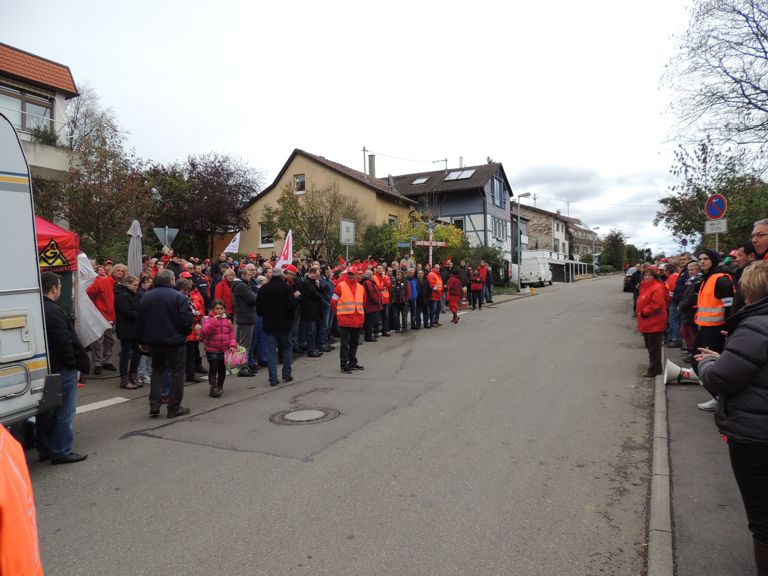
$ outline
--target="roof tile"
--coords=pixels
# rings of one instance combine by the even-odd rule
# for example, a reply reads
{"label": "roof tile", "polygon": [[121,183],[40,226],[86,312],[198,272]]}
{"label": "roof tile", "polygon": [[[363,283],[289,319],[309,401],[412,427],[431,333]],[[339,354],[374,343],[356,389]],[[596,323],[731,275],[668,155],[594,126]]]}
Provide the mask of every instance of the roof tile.
{"label": "roof tile", "polygon": [[0,72],[24,81],[63,93],[68,97],[73,97],[78,95],[77,89],[69,67],[20,50],[16,48],[0,43]]}

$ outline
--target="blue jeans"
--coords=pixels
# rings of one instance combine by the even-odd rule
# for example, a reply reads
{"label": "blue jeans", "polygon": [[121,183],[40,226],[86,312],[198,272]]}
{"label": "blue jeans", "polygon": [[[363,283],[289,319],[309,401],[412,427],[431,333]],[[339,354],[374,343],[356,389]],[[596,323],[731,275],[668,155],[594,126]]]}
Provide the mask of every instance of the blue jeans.
{"label": "blue jeans", "polygon": [[483,292],[484,298],[486,302],[492,302],[492,285],[493,284],[488,283],[484,284]]}
{"label": "blue jeans", "polygon": [[383,310],[379,314],[379,318],[380,320],[382,333],[388,333],[390,330],[389,316],[390,312],[390,304],[383,304]]}
{"label": "blue jeans", "polygon": [[316,353],[316,337],[318,324],[319,320],[315,320],[305,319],[304,322],[304,330],[306,341],[306,348],[309,353]]}
{"label": "blue jeans", "polygon": [[267,333],[267,359],[269,378],[270,384],[276,384],[278,381],[277,371],[278,349],[278,345],[282,346],[283,358],[282,373],[283,379],[292,375],[291,367],[292,361],[292,350],[289,333],[285,333],[273,334]]}
{"label": "blue jeans", "polygon": [[440,300],[432,300],[430,303],[430,324],[433,326],[439,322],[439,318],[441,310],[441,304]]}
{"label": "blue jeans", "polygon": [[330,328],[329,318],[329,313],[331,309],[330,304],[324,301],[323,302],[320,320],[317,321],[318,325],[318,333],[317,340],[319,347],[323,348],[328,345],[328,336]]}
{"label": "blue jeans", "polygon": [[62,404],[48,412],[39,414],[36,418],[38,452],[42,455],[50,455],[53,459],[64,457],[72,451],[73,437],[73,422],[76,410],[76,397],[77,369],[59,371],[61,380]]}
{"label": "blue jeans", "polygon": [[676,304],[670,302],[669,306],[668,325],[668,335],[670,340],[681,340],[680,327],[680,314]]}
{"label": "blue jeans", "polygon": [[138,376],[141,378],[149,378],[151,374],[151,361],[150,356],[143,354],[141,355],[138,367]]}
{"label": "blue jeans", "polygon": [[257,334],[254,344],[256,347],[256,360],[263,365],[266,365],[267,361],[267,336],[263,328],[263,319],[261,316],[257,316],[256,325],[255,323]]}
{"label": "blue jeans", "polygon": [[411,319],[411,328],[421,327],[421,321],[419,311],[419,306],[417,300],[413,300],[408,303],[410,309]]}

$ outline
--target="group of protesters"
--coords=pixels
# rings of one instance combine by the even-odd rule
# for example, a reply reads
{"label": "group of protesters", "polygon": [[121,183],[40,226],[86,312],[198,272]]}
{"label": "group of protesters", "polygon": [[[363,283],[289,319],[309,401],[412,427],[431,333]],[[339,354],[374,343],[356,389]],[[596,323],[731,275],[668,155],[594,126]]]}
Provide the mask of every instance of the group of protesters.
{"label": "group of protesters", "polygon": [[662,347],[665,337],[667,348],[683,348],[683,361],[690,362],[701,383],[713,398],[697,405],[700,410],[714,411],[716,424],[721,434],[727,439],[731,464],[746,510],[749,528],[753,536],[755,561],[759,575],[768,575],[768,496],[766,481],[768,477],[768,218],[755,222],[750,239],[725,254],[706,248],[702,249],[692,258],[683,256],[657,265],[638,263],[635,314],[648,351],[650,364],[643,377],[654,377],[662,373]]}
{"label": "group of protesters", "polygon": [[[368,258],[347,263],[341,258],[334,265],[321,259],[316,261],[298,259],[277,265],[275,253],[269,259],[253,253],[239,260],[222,253],[216,262],[194,258],[184,259],[168,248],[161,258],[144,258],[139,276],[128,275],[127,266],[107,261],[95,267],[97,277],[86,291],[110,327],[90,346],[94,376],[106,371],[119,371],[121,388],[133,389],[150,384],[150,415],[158,415],[161,404],[167,403],[169,418],[184,414],[189,410],[181,405],[184,384],[201,382],[200,375],[207,375],[211,396],[220,397],[229,367],[227,356],[244,349],[248,359],[235,371],[239,377],[253,377],[261,367],[267,367],[269,384],[278,385],[277,364],[282,361],[282,381],[292,381],[292,358],[299,353],[315,359],[334,349],[332,342],[340,340],[340,368],[343,373],[364,369],[357,361],[356,352],[359,339],[372,343],[396,333],[441,327],[441,314],[450,311],[452,324],[458,323],[461,305],[482,310],[484,305],[493,302],[491,267],[483,260],[474,268],[461,261],[455,266],[450,258],[432,266],[405,259],[390,262]],[[112,363],[112,353],[116,338],[120,340],[119,368]],[[209,367],[203,367],[203,352]]]}

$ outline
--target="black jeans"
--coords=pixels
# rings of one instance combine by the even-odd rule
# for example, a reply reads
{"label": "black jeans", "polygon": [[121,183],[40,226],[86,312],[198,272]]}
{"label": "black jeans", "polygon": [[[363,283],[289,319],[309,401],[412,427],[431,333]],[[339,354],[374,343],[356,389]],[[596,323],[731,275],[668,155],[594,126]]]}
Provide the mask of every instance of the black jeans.
{"label": "black jeans", "polygon": [[649,369],[655,374],[662,374],[662,354],[663,332],[655,332],[653,333],[643,333],[644,340],[649,356]]}
{"label": "black jeans", "polygon": [[358,345],[360,332],[360,328],[352,328],[341,326],[339,326],[340,336],[340,359],[341,367],[353,366],[358,364],[357,356],[356,356]]}
{"label": "black jeans", "polygon": [[764,545],[768,545],[768,483],[768,445],[736,442],[729,438],[728,444],[732,468],[745,506],[749,529],[752,533],[754,541]]}
{"label": "black jeans", "polygon": [[422,322],[424,327],[427,328],[431,327],[431,307],[429,303],[425,304],[420,304],[420,309],[422,317]]}
{"label": "black jeans", "polygon": [[195,352],[199,348],[198,341],[187,341],[186,344],[185,367],[185,374],[187,379],[191,379],[195,377],[196,363],[196,357]]}
{"label": "black jeans", "polygon": [[378,312],[371,312],[369,313],[365,313],[364,322],[364,336],[366,341],[369,341],[373,339],[373,335],[375,331],[378,318]]}
{"label": "black jeans", "polygon": [[411,328],[416,328],[421,326],[421,320],[420,315],[419,306],[417,301],[414,300],[409,302],[409,307],[411,319],[410,321],[411,325]]}
{"label": "black jeans", "polygon": [[172,411],[178,409],[183,398],[186,356],[186,345],[172,346],[151,346],[150,351],[152,362],[152,369],[149,400],[151,407],[160,406],[165,370],[170,368],[171,380],[168,409]]}
{"label": "black jeans", "polygon": [[208,374],[209,384],[212,387],[222,387],[226,377],[226,371],[227,371],[224,358],[224,353],[207,352],[206,355],[209,366]]}

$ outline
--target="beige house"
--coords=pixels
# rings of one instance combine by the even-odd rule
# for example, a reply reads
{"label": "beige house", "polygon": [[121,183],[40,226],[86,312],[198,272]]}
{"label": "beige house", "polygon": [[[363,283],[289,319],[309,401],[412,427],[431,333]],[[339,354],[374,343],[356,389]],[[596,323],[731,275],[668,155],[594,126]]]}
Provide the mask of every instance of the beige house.
{"label": "beige house", "polygon": [[527,229],[528,233],[528,250],[545,250],[561,255],[567,259],[569,254],[568,231],[569,221],[560,214],[559,210],[555,213],[531,206],[521,205],[521,216],[528,219]]}
{"label": "beige house", "polygon": [[[245,209],[250,221],[250,229],[241,231],[239,253],[259,252],[267,258],[273,250],[279,254],[283,246],[283,241],[274,239],[272,232],[263,225],[263,212],[266,206],[276,207],[278,199],[286,188],[293,190],[293,194],[302,195],[311,190],[319,190],[333,185],[340,193],[355,199],[370,224],[392,223],[407,220],[409,216],[417,207],[416,202],[398,193],[388,179],[377,178],[372,174],[366,174],[319,156],[314,155],[299,149],[295,149],[271,185],[261,192]],[[357,227],[357,240],[359,240],[362,230]]]}

